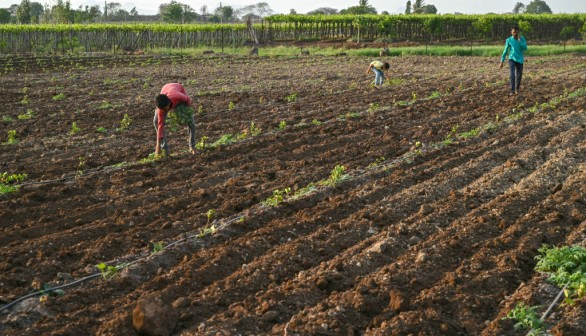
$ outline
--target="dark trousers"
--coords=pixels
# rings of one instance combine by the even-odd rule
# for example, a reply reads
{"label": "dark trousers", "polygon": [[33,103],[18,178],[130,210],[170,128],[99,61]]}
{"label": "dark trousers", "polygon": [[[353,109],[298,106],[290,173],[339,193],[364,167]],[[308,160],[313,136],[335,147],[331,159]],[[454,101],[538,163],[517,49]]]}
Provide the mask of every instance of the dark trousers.
{"label": "dark trousers", "polygon": [[519,63],[509,59],[510,75],[510,81],[511,91],[513,94],[516,90],[518,92],[520,88],[523,70],[523,63]]}

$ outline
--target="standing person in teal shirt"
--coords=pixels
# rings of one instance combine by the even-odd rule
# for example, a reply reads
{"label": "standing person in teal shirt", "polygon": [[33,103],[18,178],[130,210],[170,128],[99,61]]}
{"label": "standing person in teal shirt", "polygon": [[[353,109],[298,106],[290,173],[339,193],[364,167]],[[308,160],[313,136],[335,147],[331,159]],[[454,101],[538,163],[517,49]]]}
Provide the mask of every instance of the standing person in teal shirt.
{"label": "standing person in teal shirt", "polygon": [[509,58],[510,76],[511,96],[519,92],[523,71],[524,53],[527,49],[527,43],[524,37],[519,35],[519,27],[513,26],[511,32],[512,36],[507,39],[505,43],[505,48],[501,57],[500,67],[502,70],[507,54]]}

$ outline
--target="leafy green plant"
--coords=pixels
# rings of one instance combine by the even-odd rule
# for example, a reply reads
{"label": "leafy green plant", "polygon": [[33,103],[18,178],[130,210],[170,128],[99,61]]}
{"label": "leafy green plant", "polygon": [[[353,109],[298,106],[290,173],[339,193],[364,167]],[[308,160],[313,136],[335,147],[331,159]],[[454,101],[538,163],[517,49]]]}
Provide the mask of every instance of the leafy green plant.
{"label": "leafy green plant", "polygon": [[97,108],[100,109],[110,109],[114,107],[112,104],[106,101],[103,101],[99,107]]}
{"label": "leafy green plant", "polygon": [[27,174],[8,174],[7,172],[3,172],[5,173],[0,174],[0,183],[4,183],[5,184],[15,182],[20,182],[24,181],[27,177]]}
{"label": "leafy green plant", "polygon": [[517,321],[514,326],[515,330],[524,329],[531,329],[531,335],[539,335],[541,331],[545,330],[546,326],[543,321],[540,320],[539,316],[536,312],[537,307],[530,307],[522,303],[517,303],[516,307],[507,314],[508,315],[502,319],[509,319]]}
{"label": "leafy green plant", "polygon": [[180,104],[175,108],[168,113],[167,120],[167,124],[172,130],[176,130],[180,126],[188,125],[191,121],[193,117],[193,113],[194,111],[192,107]]}
{"label": "leafy green plant", "polygon": [[203,107],[204,106],[200,105],[199,104],[197,114],[199,115],[203,114]]}
{"label": "leafy green plant", "polygon": [[259,104],[261,104],[262,105],[265,101],[264,95],[263,97],[262,95],[259,99]]}
{"label": "leafy green plant", "polygon": [[334,186],[346,180],[350,179],[350,176],[348,174],[344,174],[345,170],[345,167],[341,165],[336,165],[334,169],[332,171],[329,178],[326,180],[322,181],[321,180],[319,184],[327,186]]}
{"label": "leafy green plant", "polygon": [[207,146],[206,142],[208,138],[207,136],[202,136],[202,138],[198,142],[195,147],[198,150],[202,150],[206,148]]}
{"label": "leafy green plant", "polygon": [[291,94],[285,97],[285,99],[288,103],[295,102],[297,98],[297,93],[292,93],[294,94]]}
{"label": "leafy green plant", "polygon": [[228,106],[228,110],[233,110],[235,107],[235,103],[231,101],[230,101]]}
{"label": "leafy green plant", "polygon": [[312,121],[312,125],[313,124],[317,126],[319,126],[323,124],[324,123],[316,119],[313,119]]}
{"label": "leafy green plant", "polygon": [[76,122],[73,122],[69,134],[71,136],[75,135],[75,134],[80,132],[82,130],[77,126]]}
{"label": "leafy green plant", "polygon": [[109,280],[115,276],[120,270],[125,268],[128,264],[123,264],[115,266],[110,266],[104,263],[101,263],[95,266],[100,270],[103,279],[105,280]]}
{"label": "leafy green plant", "polygon": [[78,165],[76,171],[76,177],[81,177],[83,174],[83,169],[85,168],[86,162],[85,157],[79,157],[78,160]]}
{"label": "leafy green plant", "polygon": [[288,187],[280,190],[278,189],[273,191],[273,195],[262,202],[263,205],[271,207],[275,207],[280,203],[284,201],[284,197],[288,194],[290,193],[291,189]]}
{"label": "leafy green plant", "polygon": [[480,128],[476,128],[469,131],[459,134],[459,137],[466,139],[477,136],[479,134],[480,130]]}
{"label": "leafy green plant", "polygon": [[25,95],[21,101],[22,106],[23,105],[25,105],[29,104],[30,101],[29,100],[28,95]]}
{"label": "leafy green plant", "polygon": [[343,120],[345,120],[361,118],[363,116],[359,113],[355,112],[349,112],[343,115],[339,115],[338,117]]}
{"label": "leafy green plant", "polygon": [[35,116],[33,111],[31,110],[33,109],[28,109],[26,113],[25,114],[21,114],[16,117],[20,120],[27,120],[33,118]]}
{"label": "leafy green plant", "polygon": [[217,227],[214,225],[210,226],[206,226],[200,229],[199,233],[195,236],[198,238],[202,238],[208,235],[213,234],[216,232],[217,232]]}
{"label": "leafy green plant", "polygon": [[19,141],[16,136],[16,130],[9,130],[7,133],[7,141],[2,144],[8,145],[17,144]]}
{"label": "leafy green plant", "polygon": [[103,127],[100,127],[96,129],[97,132],[105,134],[106,132],[107,134],[107,129]]}
{"label": "leafy green plant", "polygon": [[441,93],[438,91],[434,91],[426,98],[429,99],[435,99],[441,97]]}
{"label": "leafy green plant", "polygon": [[559,248],[544,245],[538,251],[542,254],[536,257],[538,262],[535,268],[537,271],[546,272],[549,276],[548,280],[561,288],[567,284],[567,290],[564,291],[566,304],[574,304],[573,297],[584,298],[586,295],[586,248],[581,246],[566,246]]}
{"label": "leafy green plant", "polygon": [[412,101],[416,101],[417,99],[417,94],[414,92],[412,92]]}
{"label": "leafy green plant", "polygon": [[59,101],[64,99],[65,97],[66,96],[62,93],[58,94],[52,97],[53,100],[55,101]]}
{"label": "leafy green plant", "polygon": [[220,138],[210,145],[210,147],[215,148],[219,147],[223,145],[228,145],[234,142],[235,141],[232,135],[233,134],[225,134],[220,137]]}
{"label": "leafy green plant", "polygon": [[116,130],[120,131],[124,131],[127,130],[130,126],[132,122],[132,120],[127,113],[123,116],[123,118],[120,123],[120,127]]}
{"label": "leafy green plant", "polygon": [[15,119],[10,116],[6,116],[6,115],[2,117],[2,121],[5,122],[11,122],[15,120]]}
{"label": "leafy green plant", "polygon": [[284,120],[280,122],[278,126],[279,130],[285,130],[285,129],[287,125],[286,120],[285,122]]}
{"label": "leafy green plant", "polygon": [[212,218],[216,213],[217,212],[213,209],[209,209],[206,213],[207,219],[207,223],[208,227]]}
{"label": "leafy green plant", "polygon": [[378,110],[380,106],[378,103],[370,103],[369,105],[368,112],[374,112]]}
{"label": "leafy green plant", "polygon": [[376,158],[374,162],[370,163],[367,167],[368,168],[373,168],[381,164],[386,160],[385,157],[381,156],[381,157]]}
{"label": "leafy green plant", "polygon": [[153,245],[151,255],[155,254],[163,250],[164,250],[164,245],[162,241],[158,242],[154,242],[152,243]]}

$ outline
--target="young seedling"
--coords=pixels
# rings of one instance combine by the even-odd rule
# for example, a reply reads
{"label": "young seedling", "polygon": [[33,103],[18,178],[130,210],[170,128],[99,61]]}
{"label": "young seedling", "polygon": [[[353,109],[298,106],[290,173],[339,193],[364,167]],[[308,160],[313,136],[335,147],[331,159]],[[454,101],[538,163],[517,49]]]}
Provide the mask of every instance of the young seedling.
{"label": "young seedling", "polygon": [[199,142],[195,146],[197,150],[204,150],[207,146],[206,142],[208,138],[207,136],[202,136],[202,137]]}
{"label": "young seedling", "polygon": [[21,114],[16,117],[20,120],[26,120],[30,119],[34,117],[34,113],[33,113],[32,109],[28,109],[26,113],[25,114]]}
{"label": "young seedling", "polygon": [[25,95],[23,99],[21,100],[21,104],[24,105],[25,105],[29,104],[29,100],[28,95]]}
{"label": "young seedling", "polygon": [[78,160],[79,160],[78,165],[76,171],[76,178],[78,178],[82,176],[83,174],[83,169],[85,168],[85,164],[86,162],[84,157],[79,157]]}
{"label": "young seedling", "polygon": [[164,249],[164,245],[163,242],[152,242],[153,246],[152,250],[151,255],[153,255],[163,250]]}
{"label": "young seedling", "polygon": [[116,130],[120,131],[124,131],[127,130],[130,126],[132,122],[132,120],[127,113],[123,116],[123,118],[120,123],[120,127]]}
{"label": "young seedling", "polygon": [[293,94],[286,96],[285,99],[288,103],[295,102],[297,98],[297,93],[293,93]]}
{"label": "young seedling", "polygon": [[207,223],[208,227],[212,218],[216,213],[216,211],[212,209],[209,209],[206,214],[207,218]]}
{"label": "young seedling", "polygon": [[269,197],[264,201],[262,203],[263,205],[271,207],[275,207],[280,203],[284,201],[284,197],[288,194],[290,193],[291,189],[288,187],[281,190],[278,189],[273,191],[273,196]]}
{"label": "young seedling", "polygon": [[283,129],[284,131],[287,125],[286,121],[281,121],[279,124],[278,128],[282,131]]}
{"label": "young seedling", "polygon": [[313,125],[319,126],[323,124],[324,123],[316,119],[313,119],[312,122]]}
{"label": "young seedling", "polygon": [[380,165],[381,164],[386,160],[385,157],[381,156],[382,157],[379,157],[372,163],[367,166],[367,168],[373,168]]}
{"label": "young seedling", "polygon": [[345,170],[345,167],[341,165],[336,165],[336,166],[332,171],[329,178],[327,180],[321,181],[321,183],[320,184],[328,186],[334,186],[344,181],[349,179],[351,177],[347,174],[344,174]]}
{"label": "young seedling", "polygon": [[543,255],[535,257],[538,261],[535,270],[549,274],[548,280],[561,288],[566,287],[564,291],[565,299],[564,303],[570,305],[575,303],[574,298],[583,299],[586,295],[586,248],[581,246],[565,246],[560,248],[543,245],[538,251]]}
{"label": "young seedling", "polygon": [[110,266],[104,263],[99,264],[95,266],[100,270],[102,277],[104,280],[108,280],[112,278],[121,270],[125,268],[128,264],[122,264],[115,266]]}
{"label": "young seedling", "polygon": [[228,106],[228,110],[233,110],[235,107],[235,103],[231,101],[230,101]]}
{"label": "young seedling", "polygon": [[217,228],[214,224],[210,227],[206,226],[206,227],[201,228],[199,232],[196,236],[198,238],[202,238],[206,236],[214,233],[217,232]]}
{"label": "young seedling", "polygon": [[7,134],[8,135],[7,140],[7,141],[2,144],[9,145],[17,144],[19,141],[16,136],[16,130],[9,130]]}
{"label": "young seedling", "polygon": [[368,112],[372,113],[373,112],[377,111],[379,108],[380,107],[378,103],[370,103],[369,105]]}
{"label": "young seedling", "polygon": [[107,129],[103,127],[100,127],[96,129],[97,132],[105,134],[106,132],[107,134]]}
{"label": "young seedling", "polygon": [[522,303],[517,303],[516,307],[507,314],[508,315],[502,319],[509,319],[517,321],[514,326],[515,330],[524,329],[531,329],[531,334],[536,336],[541,334],[541,331],[545,330],[546,326],[543,321],[540,320],[539,316],[536,312],[536,307],[530,307]]}
{"label": "young seedling", "polygon": [[2,117],[2,121],[5,122],[13,122],[15,119],[10,116],[6,116],[6,115]]}
{"label": "young seedling", "polygon": [[58,94],[52,97],[53,100],[55,101],[59,101],[64,99],[65,97],[66,96],[62,93]]}
{"label": "young seedling", "polygon": [[99,107],[97,108],[102,109],[110,109],[114,107],[112,104],[106,101],[103,101]]}
{"label": "young seedling", "polygon": [[71,129],[69,133],[70,136],[72,136],[81,131],[81,129],[77,126],[76,122],[73,122],[71,128]]}

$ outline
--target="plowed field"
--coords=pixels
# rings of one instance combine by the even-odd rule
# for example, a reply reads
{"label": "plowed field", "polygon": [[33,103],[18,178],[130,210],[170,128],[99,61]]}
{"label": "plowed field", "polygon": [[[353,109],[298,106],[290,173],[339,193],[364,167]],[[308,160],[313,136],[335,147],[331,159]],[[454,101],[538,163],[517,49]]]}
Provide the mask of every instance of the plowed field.
{"label": "plowed field", "polygon": [[[0,197],[0,305],[0,335],[136,335],[132,314],[140,298],[152,301],[159,297],[173,323],[162,335],[524,335],[529,330],[515,331],[511,320],[501,320],[519,301],[544,311],[560,290],[534,269],[540,246],[586,245],[586,56],[529,57],[520,95],[508,96],[508,69],[498,70],[498,59],[469,57],[392,57],[391,80],[379,90],[369,86],[374,76],[364,74],[371,59],[340,56],[254,57],[217,56],[191,58],[134,56],[2,58],[0,142],[8,142],[8,131],[15,130],[18,143],[0,145],[0,172],[28,175],[17,191]],[[187,151],[187,131],[181,128],[168,132],[172,156],[154,161],[142,160],[155,150],[152,100],[166,82],[181,82],[200,108],[196,115],[197,139],[207,137],[208,146],[193,157]],[[546,322],[552,334],[586,335],[586,303],[584,299],[573,305],[557,306]],[[96,267],[100,262],[116,268],[106,280]],[[208,145],[230,134],[233,142],[213,148]],[[127,130],[118,129],[125,113],[133,120]],[[39,290],[78,282],[41,296]]]}

